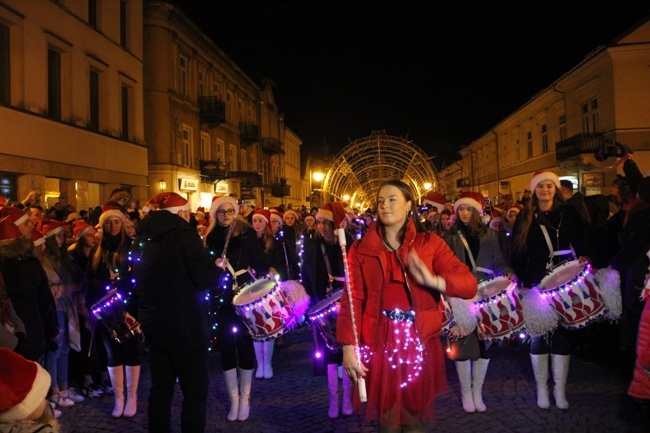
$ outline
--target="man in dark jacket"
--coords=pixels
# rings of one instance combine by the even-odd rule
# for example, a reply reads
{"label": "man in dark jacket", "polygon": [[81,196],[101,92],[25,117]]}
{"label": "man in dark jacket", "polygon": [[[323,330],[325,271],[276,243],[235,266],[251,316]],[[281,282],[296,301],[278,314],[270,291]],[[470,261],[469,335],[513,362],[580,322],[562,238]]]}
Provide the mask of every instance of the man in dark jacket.
{"label": "man in dark jacket", "polygon": [[190,207],[186,199],[173,192],[165,192],[153,197],[148,204],[157,209],[141,221],[137,228],[141,248],[133,253],[134,270],[139,298],[139,318],[146,339],[150,345],[152,386],[149,401],[149,432],[170,432],[172,401],[175,383],[178,378],[184,397],[181,415],[182,432],[203,432],[205,427],[207,393],[209,381],[209,341],[210,329],[208,303],[206,299],[206,290],[217,285],[220,272],[207,253],[196,230],[189,225]]}

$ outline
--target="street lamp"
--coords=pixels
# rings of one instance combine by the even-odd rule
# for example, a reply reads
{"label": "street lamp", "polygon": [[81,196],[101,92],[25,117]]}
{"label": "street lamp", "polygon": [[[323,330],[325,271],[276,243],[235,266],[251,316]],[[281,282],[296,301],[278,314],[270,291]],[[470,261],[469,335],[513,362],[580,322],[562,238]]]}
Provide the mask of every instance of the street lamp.
{"label": "street lamp", "polygon": [[425,190],[426,191],[430,190],[432,186],[433,185],[429,182],[425,182],[424,181],[423,186]]}
{"label": "street lamp", "polygon": [[350,196],[349,194],[345,194],[343,197],[344,201],[347,202],[350,200]]}
{"label": "street lamp", "polygon": [[166,188],[167,185],[165,180],[164,179],[160,179],[159,182],[159,187],[161,192],[165,192]]}
{"label": "street lamp", "polygon": [[322,182],[324,178],[324,173],[318,171],[313,173],[313,180],[316,182]]}

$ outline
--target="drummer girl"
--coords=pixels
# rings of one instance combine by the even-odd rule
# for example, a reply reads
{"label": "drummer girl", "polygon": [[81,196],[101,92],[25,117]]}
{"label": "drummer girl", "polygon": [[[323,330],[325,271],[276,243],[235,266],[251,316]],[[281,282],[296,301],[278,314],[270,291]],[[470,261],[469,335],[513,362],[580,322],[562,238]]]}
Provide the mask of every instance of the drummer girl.
{"label": "drummer girl", "polygon": [[[271,215],[269,211],[264,209],[256,209],[253,214],[252,219],[252,223],[256,236],[252,237],[248,250],[250,266],[255,272],[258,278],[266,276],[273,276],[277,275],[284,282],[287,278],[287,266],[285,253],[286,251],[283,247],[283,240],[274,238],[270,224]],[[255,376],[257,378],[271,379],[273,377],[272,360],[275,340],[270,340],[261,342],[255,341],[254,348],[257,361],[257,370]]]}
{"label": "drummer girl", "polygon": [[216,305],[211,306],[217,310],[217,337],[221,355],[221,362],[227,390],[231,403],[227,419],[231,421],[248,419],[250,408],[250,394],[255,358],[252,340],[245,325],[237,315],[232,303],[235,293],[233,289],[235,277],[232,273],[239,275],[236,280],[245,283],[251,278],[246,271],[249,266],[249,257],[248,250],[251,240],[255,238],[255,233],[247,221],[237,218],[240,207],[234,198],[226,196],[214,199],[209,211],[211,220],[204,239],[210,252],[221,258],[216,262],[224,271],[222,281],[225,288],[223,295],[214,300]]}
{"label": "drummer girl", "polygon": [[[308,294],[312,300],[312,305],[316,305],[327,296],[342,288],[345,280],[345,274],[341,249],[337,241],[336,229],[345,229],[347,225],[346,212],[343,204],[339,202],[325,204],[316,214],[316,231],[314,237],[305,239],[304,256],[302,268],[302,282]],[[342,356],[340,348],[331,351],[317,329],[313,329],[314,333],[315,352],[314,357],[314,375],[327,375],[328,380],[329,402],[328,417],[337,418],[339,414],[338,385],[338,367],[342,362]],[[342,412],[344,416],[353,414],[352,398],[353,382],[344,374],[343,381],[343,393]],[[347,245],[352,245],[352,237],[346,232]]]}
{"label": "drummer girl", "polygon": [[[470,192],[463,192],[454,204],[454,211],[458,218],[449,231],[445,234],[444,239],[457,257],[471,269],[479,281],[498,276],[505,276],[509,278],[514,278],[514,272],[506,263],[501,251],[497,233],[489,228],[481,221],[484,199],[480,193]],[[485,412],[487,408],[482,399],[482,389],[489,362],[488,354],[483,339],[478,341],[480,356],[478,360],[462,359],[456,360],[455,364],[461,387],[462,403],[465,412]],[[468,338],[478,339],[478,335],[475,330]],[[451,345],[455,343],[450,340]]]}
{"label": "drummer girl", "polygon": [[[133,241],[127,234],[125,229],[126,221],[126,216],[118,207],[104,206],[103,211],[99,218],[101,239],[97,248],[90,259],[87,282],[86,306],[91,306],[107,294],[107,288],[117,287],[119,292],[123,298],[132,301],[127,303],[129,312],[132,316],[137,317],[137,304],[134,289],[131,284],[132,278],[127,258]],[[104,326],[95,326],[95,332],[101,339],[106,349],[108,356],[108,368],[112,386],[114,390],[115,405],[112,414],[113,418],[132,417],[137,413],[137,393],[140,371],[140,362],[138,350],[138,338],[134,337],[120,343],[113,340]],[[125,401],[124,393],[125,381],[128,393]]]}
{"label": "drummer girl", "polygon": [[[353,306],[351,310],[347,295],[343,296],[337,326],[337,340],[343,347],[343,363],[346,374],[355,380],[360,376],[366,376],[368,385],[366,419],[378,419],[381,432],[395,431],[424,432],[423,424],[433,420],[435,397],[446,389],[446,375],[440,336],[442,319],[440,293],[470,299],[478,292],[476,279],[465,265],[460,262],[441,238],[434,234],[425,232],[418,219],[415,199],[408,185],[398,180],[390,180],[381,185],[377,195],[378,221],[372,224],[363,238],[352,246],[349,256],[350,278]],[[355,352],[355,339],[362,346],[367,346],[370,359],[366,366],[359,364]],[[353,331],[353,326],[357,331],[356,339]]]}
{"label": "drummer girl", "polygon": [[[580,217],[574,207],[564,204],[560,192],[560,184],[558,176],[549,170],[536,171],[530,183],[531,198],[518,216],[513,229],[513,247],[512,264],[522,288],[530,288],[539,283],[545,276],[550,267],[574,258],[574,249],[582,261],[591,254]],[[540,408],[547,410],[550,406],[547,382],[549,356],[550,351],[554,384],[553,394],[558,409],[567,409],[569,404],[566,398],[565,391],[570,359],[571,348],[569,330],[560,327],[545,336],[532,337],[530,350],[531,361],[537,385],[537,403]]]}

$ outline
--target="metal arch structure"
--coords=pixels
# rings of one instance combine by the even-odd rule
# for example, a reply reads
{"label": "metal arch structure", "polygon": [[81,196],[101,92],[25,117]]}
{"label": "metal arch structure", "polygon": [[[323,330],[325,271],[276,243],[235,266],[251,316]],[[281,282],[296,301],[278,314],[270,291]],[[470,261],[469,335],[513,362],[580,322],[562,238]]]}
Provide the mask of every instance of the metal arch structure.
{"label": "metal arch structure", "polygon": [[[438,173],[430,160],[433,160],[411,141],[401,138],[387,135],[385,131],[372,131],[370,136],[352,142],[334,157],[323,179],[323,190],[335,199],[341,201],[346,201],[354,206],[359,204],[360,209],[374,208],[376,195],[382,182],[392,179],[398,179],[403,181],[411,187],[418,203],[423,195],[429,191],[439,189]],[[425,188],[425,183],[431,183],[430,189]],[[350,196],[349,200],[343,200],[345,196]]]}

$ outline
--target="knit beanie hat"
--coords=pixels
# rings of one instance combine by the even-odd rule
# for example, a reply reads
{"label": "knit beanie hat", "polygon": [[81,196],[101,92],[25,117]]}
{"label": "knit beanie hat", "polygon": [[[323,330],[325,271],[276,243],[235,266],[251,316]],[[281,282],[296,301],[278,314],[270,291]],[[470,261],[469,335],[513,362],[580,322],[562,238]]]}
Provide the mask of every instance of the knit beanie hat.
{"label": "knit beanie hat", "polygon": [[20,355],[5,348],[0,348],[0,422],[6,422],[24,420],[36,410],[45,398],[51,384],[51,379],[48,372],[35,362],[26,359]]}
{"label": "knit beanie hat", "polygon": [[558,176],[553,172],[549,170],[540,170],[535,172],[531,180],[530,185],[530,189],[531,193],[534,193],[536,187],[540,182],[545,181],[549,181],[553,182],[557,190],[560,190],[561,186]]}

